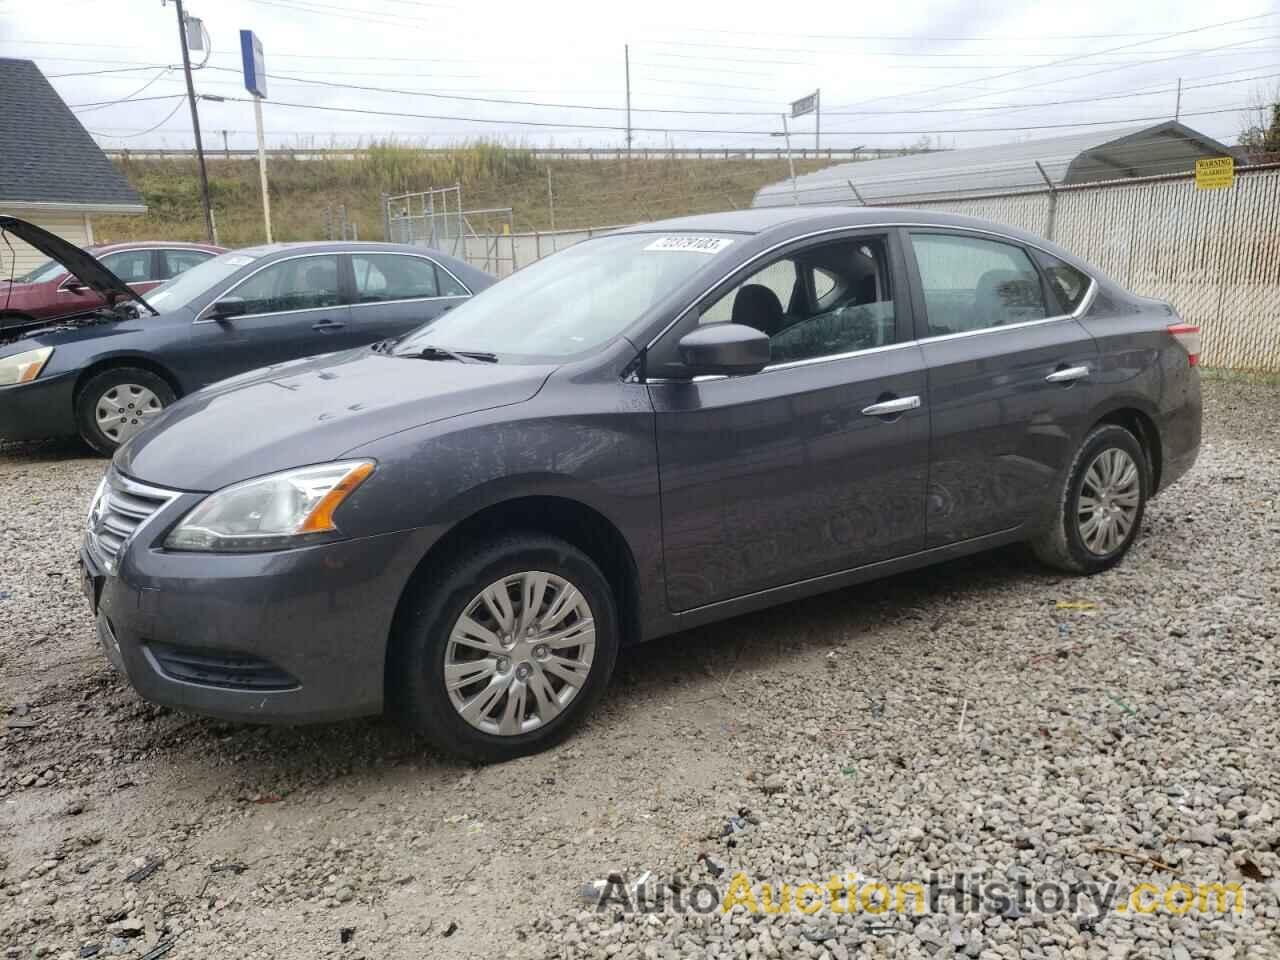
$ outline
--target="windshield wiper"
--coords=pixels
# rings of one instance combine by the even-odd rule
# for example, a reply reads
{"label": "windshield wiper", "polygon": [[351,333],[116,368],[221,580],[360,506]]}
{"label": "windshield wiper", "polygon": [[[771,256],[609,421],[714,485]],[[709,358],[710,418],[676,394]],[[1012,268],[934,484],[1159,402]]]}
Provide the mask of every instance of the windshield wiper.
{"label": "windshield wiper", "polygon": [[472,351],[454,351],[432,345],[427,345],[414,352],[400,355],[429,360],[452,360],[460,362],[480,362],[497,363],[497,356],[491,353]]}

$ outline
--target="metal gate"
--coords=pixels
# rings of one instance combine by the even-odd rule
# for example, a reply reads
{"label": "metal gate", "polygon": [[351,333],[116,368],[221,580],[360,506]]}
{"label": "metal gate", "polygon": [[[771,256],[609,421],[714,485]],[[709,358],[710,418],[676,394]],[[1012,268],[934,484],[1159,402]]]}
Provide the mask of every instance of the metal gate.
{"label": "metal gate", "polygon": [[513,229],[513,208],[463,209],[460,183],[454,186],[395,196],[384,197],[385,238],[390,242],[427,246],[461,259],[478,268],[498,276],[507,276],[518,268]]}
{"label": "metal gate", "polygon": [[461,258],[465,226],[462,208],[460,183],[450,187],[435,188],[415,193],[386,197],[384,204],[385,231],[388,241],[428,246]]}

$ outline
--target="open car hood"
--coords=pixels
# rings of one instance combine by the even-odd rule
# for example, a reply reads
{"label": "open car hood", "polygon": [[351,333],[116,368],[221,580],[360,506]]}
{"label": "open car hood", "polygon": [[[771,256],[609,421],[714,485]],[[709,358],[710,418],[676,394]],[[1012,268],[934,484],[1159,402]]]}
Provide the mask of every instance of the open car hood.
{"label": "open car hood", "polygon": [[122,280],[108,269],[95,257],[65,240],[27,221],[12,216],[0,215],[0,231],[14,235],[47,256],[59,262],[83,282],[113,303],[122,298],[136,301],[153,314],[159,313]]}

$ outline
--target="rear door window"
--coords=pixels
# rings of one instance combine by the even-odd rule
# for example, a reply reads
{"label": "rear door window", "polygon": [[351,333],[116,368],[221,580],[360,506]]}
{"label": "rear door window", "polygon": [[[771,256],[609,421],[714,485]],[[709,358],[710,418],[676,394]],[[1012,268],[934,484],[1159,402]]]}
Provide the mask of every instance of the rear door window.
{"label": "rear door window", "polygon": [[925,301],[930,336],[969,332],[1045,318],[1049,316],[1039,275],[1025,250],[1016,245],[967,235],[912,233],[911,240]]}
{"label": "rear door window", "polygon": [[432,261],[420,257],[391,254],[353,254],[351,258],[354,275],[357,303],[371,303],[401,300],[432,298],[439,295],[436,270]]}
{"label": "rear door window", "polygon": [[167,278],[174,277],[199,264],[211,258],[215,254],[206,251],[191,249],[169,249],[161,251],[164,260],[163,275]]}

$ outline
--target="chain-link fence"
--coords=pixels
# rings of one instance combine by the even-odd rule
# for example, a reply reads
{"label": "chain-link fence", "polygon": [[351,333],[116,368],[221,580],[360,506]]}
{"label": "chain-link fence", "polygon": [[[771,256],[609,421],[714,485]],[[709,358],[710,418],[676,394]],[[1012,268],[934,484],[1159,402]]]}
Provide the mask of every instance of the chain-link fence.
{"label": "chain-link fence", "polygon": [[[1192,175],[1175,175],[973,197],[899,204],[978,217],[1047,236],[1136,293],[1170,301],[1184,319],[1203,328],[1203,362],[1210,367],[1280,372],[1280,164],[1237,169],[1233,187],[1199,191]],[[514,263],[519,267],[597,234],[612,231],[616,226],[511,235]],[[472,240],[481,250],[485,239]]]}
{"label": "chain-link fence", "polygon": [[1231,188],[1201,191],[1190,175],[1141,179],[1023,194],[940,201],[911,205],[985,218],[1047,236],[1136,293],[1169,301],[1184,319],[1202,327],[1205,365],[1244,370],[1280,371],[1280,167],[1238,170]]}

